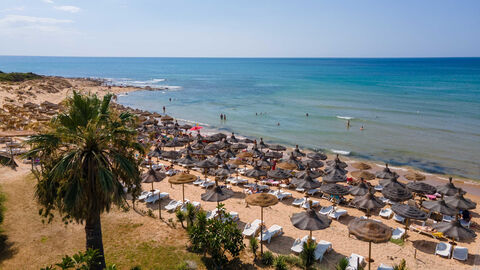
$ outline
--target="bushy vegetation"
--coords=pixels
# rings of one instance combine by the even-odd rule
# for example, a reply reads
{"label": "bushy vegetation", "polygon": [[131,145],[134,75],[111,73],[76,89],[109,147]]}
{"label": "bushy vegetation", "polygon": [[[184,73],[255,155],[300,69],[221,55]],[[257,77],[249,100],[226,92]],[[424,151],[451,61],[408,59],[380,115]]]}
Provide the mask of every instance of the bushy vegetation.
{"label": "bushy vegetation", "polygon": [[273,264],[276,270],[288,270],[289,268],[287,264],[285,256],[280,255],[276,257]]}
{"label": "bushy vegetation", "polygon": [[241,251],[245,248],[243,240],[242,234],[235,221],[232,220],[221,203],[218,208],[219,218],[215,218],[207,220],[205,211],[199,211],[193,224],[188,229],[188,233],[193,250],[197,252],[202,252],[205,256],[206,254],[210,255],[212,263],[217,267],[228,263],[228,259],[225,253],[229,253],[234,258],[238,257]]}
{"label": "bushy vegetation", "polygon": [[269,266],[273,265],[275,259],[273,253],[269,251],[265,251],[261,256],[261,261],[265,266]]}
{"label": "bushy vegetation", "polygon": [[299,256],[301,258],[302,262],[306,269],[310,269],[313,265],[315,262],[315,251],[317,244],[316,245],[315,241],[306,241],[303,245],[303,249]]}
{"label": "bushy vegetation", "polygon": [[398,264],[394,266],[394,270],[408,270],[408,268],[407,268],[405,259],[402,259],[399,264]]}
{"label": "bushy vegetation", "polygon": [[23,81],[37,79],[42,78],[42,76],[36,74],[31,72],[25,73],[11,72],[13,73],[3,73],[1,70],[0,73],[0,81],[13,82],[21,82]]}
{"label": "bushy vegetation", "polygon": [[[83,270],[88,270],[92,269],[96,266],[101,265],[99,258],[103,255],[97,250],[89,249],[85,252],[79,252],[71,256],[65,255],[67,256],[63,257],[61,262],[55,264],[55,266],[51,265],[40,269],[43,270],[54,270],[58,268],[64,270],[68,269]],[[108,270],[117,270],[117,267],[114,265],[110,265],[104,269]]]}
{"label": "bushy vegetation", "polygon": [[249,243],[250,247],[250,251],[253,253],[254,257],[255,260],[256,258],[259,245],[258,241],[255,237],[251,237],[253,238],[250,238]]}
{"label": "bushy vegetation", "polygon": [[[1,189],[0,191],[0,226],[3,222],[4,218],[5,207],[4,204],[6,199],[5,194],[1,192]],[[1,232],[1,228],[0,230]]]}
{"label": "bushy vegetation", "polygon": [[345,257],[343,257],[337,264],[335,269],[338,270],[345,270],[347,267],[349,263],[348,259]]}

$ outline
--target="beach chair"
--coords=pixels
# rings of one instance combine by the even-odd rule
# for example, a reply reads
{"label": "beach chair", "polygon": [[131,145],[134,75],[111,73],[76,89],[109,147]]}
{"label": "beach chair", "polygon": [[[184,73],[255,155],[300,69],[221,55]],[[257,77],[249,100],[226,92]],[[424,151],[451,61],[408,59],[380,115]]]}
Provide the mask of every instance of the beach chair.
{"label": "beach chair", "polygon": [[148,191],[142,191],[140,195],[137,198],[137,200],[142,201],[144,201],[148,196],[152,194],[152,192]]}
{"label": "beach chair", "polygon": [[320,242],[318,242],[315,251],[315,260],[319,261],[321,262],[326,252],[332,249],[332,243],[324,240],[320,240]]}
{"label": "beach chair", "polygon": [[319,212],[320,214],[325,215],[329,215],[332,210],[333,212],[333,206],[328,206],[326,207],[322,207]]}
{"label": "beach chair", "polygon": [[205,182],[205,181],[199,178],[200,179],[198,179],[192,183],[194,184],[192,185],[196,185],[196,186],[200,185]]}
{"label": "beach chair", "polygon": [[304,191],[305,193],[305,189],[303,188],[296,188],[295,191],[303,193]]}
{"label": "beach chair", "polygon": [[373,188],[377,191],[380,192],[383,190],[383,186],[381,185],[377,185]]}
{"label": "beach chair", "polygon": [[468,250],[466,247],[456,246],[455,246],[453,250],[452,258],[462,261],[466,261],[468,258]]}
{"label": "beach chair", "polygon": [[182,205],[182,202],[180,201],[173,200],[169,202],[165,207],[166,210],[170,212],[172,212],[176,210],[176,209]]}
{"label": "beach chair", "polygon": [[393,230],[392,234],[391,239],[397,240],[398,239],[402,239],[405,233],[405,229],[404,228],[400,228],[398,227],[394,230]]}
{"label": "beach chair", "polygon": [[435,255],[439,255],[440,256],[449,258],[451,254],[452,249],[452,245],[448,243],[442,242],[441,242],[437,244],[435,251]]}
{"label": "beach chair", "polygon": [[165,192],[161,192],[159,195],[159,197],[160,199],[169,198],[169,193]]}
{"label": "beach chair", "polygon": [[311,208],[310,207],[310,201],[311,201],[312,208],[318,207],[321,204],[317,201],[313,200],[306,200],[302,205],[302,208],[307,209]]}
{"label": "beach chair", "polygon": [[470,226],[471,222],[469,220],[468,222],[462,219],[458,220],[460,221],[460,223],[463,227],[470,228]]}
{"label": "beach chair", "polygon": [[208,189],[210,187],[215,185],[215,182],[214,181],[206,180],[208,181],[204,181],[202,184],[198,185],[202,188]]}
{"label": "beach chair", "polygon": [[451,222],[455,219],[454,218],[453,216],[443,215],[442,220],[442,221],[447,222]]}
{"label": "beach chair", "polygon": [[389,201],[387,198],[383,197],[379,197],[377,198],[385,204],[387,204]]}
{"label": "beach chair", "polygon": [[333,219],[336,219],[337,220],[342,216],[347,214],[347,210],[343,209],[334,209],[334,210],[330,212],[328,216]]}
{"label": "beach chair", "polygon": [[346,268],[346,270],[357,270],[364,265],[365,261],[364,257],[360,255],[354,253],[353,252],[349,258],[348,257],[348,262],[349,262]]}
{"label": "beach chair", "polygon": [[159,201],[160,196],[159,198],[159,193],[153,193],[144,200],[146,204],[147,203],[155,203],[158,199]]}
{"label": "beach chair", "polygon": [[403,223],[405,222],[405,218],[402,217],[396,214],[394,214],[393,219],[394,220],[398,222]]}
{"label": "beach chair", "polygon": [[[228,214],[228,218],[234,221],[235,221],[239,220],[239,216],[238,212],[230,211]],[[225,221],[227,220],[227,217],[222,217],[222,220]]]}
{"label": "beach chair", "polygon": [[210,211],[208,211],[206,216],[207,220],[209,220],[215,218],[217,214],[218,209],[216,208]]}
{"label": "beach chair", "polygon": [[299,198],[295,199],[292,203],[293,204],[291,205],[299,207],[307,200],[304,198]]}
{"label": "beach chair", "polygon": [[247,224],[246,225],[242,233],[245,237],[252,237],[256,236],[261,227],[261,220],[257,219],[252,222]]}
{"label": "beach chair", "polygon": [[311,196],[313,196],[317,193],[321,191],[318,189],[311,189],[307,191],[307,194]]}
{"label": "beach chair", "polygon": [[394,269],[393,267],[382,263],[377,269],[378,270],[394,270]]}
{"label": "beach chair", "polygon": [[[263,241],[270,243],[272,238],[280,235],[283,234],[283,229],[281,226],[277,225],[272,225],[268,230],[261,232]],[[258,237],[258,240],[260,240],[260,237]]]}
{"label": "beach chair", "polygon": [[277,197],[279,200],[283,200],[283,199],[292,197],[293,196],[292,193],[284,191],[279,191],[277,195]]}
{"label": "beach chair", "polygon": [[379,214],[382,218],[384,218],[388,219],[392,218],[393,214],[393,210],[392,212],[391,208],[386,208],[388,209],[382,209]]}
{"label": "beach chair", "polygon": [[[291,248],[292,251],[296,253],[301,253],[303,250],[303,245],[308,241],[309,237],[309,235],[307,235],[302,238],[297,238]],[[312,237],[312,240],[315,241],[315,239],[316,238]]]}

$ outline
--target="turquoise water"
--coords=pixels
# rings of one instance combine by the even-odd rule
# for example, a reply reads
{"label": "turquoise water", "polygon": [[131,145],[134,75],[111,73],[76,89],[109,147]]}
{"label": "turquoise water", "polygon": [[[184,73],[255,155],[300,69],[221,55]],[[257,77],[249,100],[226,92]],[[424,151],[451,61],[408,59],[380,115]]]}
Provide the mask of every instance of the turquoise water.
{"label": "turquoise water", "polygon": [[[92,77],[109,78],[112,82],[145,86],[169,86],[169,91],[140,91],[119,97],[119,102],[126,105],[160,112],[165,105],[168,113],[178,118],[194,120],[225,131],[234,131],[241,134],[292,145],[297,143],[304,147],[329,150],[335,149],[351,152],[352,156],[417,167],[429,172],[453,174],[479,179],[480,169],[478,158],[480,151],[480,58],[372,59],[236,59],[196,58],[72,58],[50,57],[0,57],[0,71],[30,71],[42,74],[72,77]],[[346,128],[346,120],[336,116],[352,117],[350,130]],[[220,122],[219,113],[225,113],[228,120],[224,123]],[[267,114],[256,116],[254,112]]]}

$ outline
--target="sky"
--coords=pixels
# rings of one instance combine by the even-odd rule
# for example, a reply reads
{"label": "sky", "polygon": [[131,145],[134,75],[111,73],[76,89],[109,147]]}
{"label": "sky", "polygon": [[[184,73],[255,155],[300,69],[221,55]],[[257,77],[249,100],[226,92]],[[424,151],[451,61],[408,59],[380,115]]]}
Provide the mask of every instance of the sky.
{"label": "sky", "polygon": [[480,0],[400,0],[189,0],[0,0],[0,55],[73,56],[167,57],[465,57],[480,56]]}

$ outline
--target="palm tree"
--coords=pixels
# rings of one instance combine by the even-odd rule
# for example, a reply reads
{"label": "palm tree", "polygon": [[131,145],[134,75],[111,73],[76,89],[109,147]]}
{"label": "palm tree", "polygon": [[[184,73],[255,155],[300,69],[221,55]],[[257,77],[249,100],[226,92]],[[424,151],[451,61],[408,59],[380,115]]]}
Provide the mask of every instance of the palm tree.
{"label": "palm tree", "polygon": [[35,173],[38,181],[35,188],[36,197],[42,208],[39,214],[51,221],[53,217],[53,210],[57,210],[65,222],[74,221],[85,224],[86,242],[86,248],[98,250],[101,255],[96,266],[91,269],[102,269],[105,268],[100,214],[110,210],[113,205],[123,207],[127,205],[125,188],[135,196],[139,191],[141,181],[140,176],[139,163],[135,158],[136,153],[144,155],[144,148],[136,141],[135,120],[134,115],[126,112],[120,113],[110,108],[110,102],[113,95],[108,94],[101,100],[95,95],[84,95],[74,92],[72,97],[66,100],[66,110],[53,118],[46,133],[33,136],[26,142],[32,147],[26,155],[39,157],[42,163],[41,170]]}

